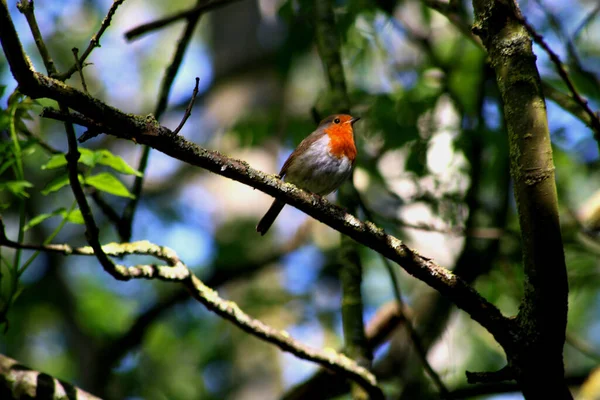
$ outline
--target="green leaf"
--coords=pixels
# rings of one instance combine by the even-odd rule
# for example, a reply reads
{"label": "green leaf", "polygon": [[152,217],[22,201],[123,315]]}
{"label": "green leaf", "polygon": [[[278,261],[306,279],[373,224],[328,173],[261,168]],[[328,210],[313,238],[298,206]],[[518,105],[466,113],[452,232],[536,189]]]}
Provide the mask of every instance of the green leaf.
{"label": "green leaf", "polygon": [[29,193],[24,189],[33,187],[33,184],[25,180],[15,180],[11,181],[4,182],[0,184],[0,190],[7,190],[16,196],[22,198],[29,198]]}
{"label": "green leaf", "polygon": [[80,156],[79,160],[78,162],[93,168],[94,167],[95,167],[98,162],[100,158],[100,155],[96,152],[89,149],[83,148],[79,148]]}
{"label": "green leaf", "polygon": [[47,213],[41,214],[33,218],[25,225],[24,230],[26,231],[52,217],[66,213],[66,212],[65,208],[60,208],[55,210],[50,213]]}
{"label": "green leaf", "polygon": [[[67,221],[71,223],[78,224],[84,224],[84,220],[81,211],[78,209],[74,209],[76,210],[72,210],[66,217]],[[62,214],[64,218],[66,211],[65,210]]]}
{"label": "green leaf", "polygon": [[48,162],[41,167],[42,170],[53,169],[59,168],[64,166],[67,164],[66,155],[64,154],[57,154],[52,156]]}
{"label": "green leaf", "polygon": [[[93,168],[97,164],[99,160],[102,156],[99,152],[95,152],[91,150],[83,148],[79,148],[80,156],[78,163],[86,165]],[[42,166],[42,169],[54,169],[62,167],[67,165],[66,154],[57,154],[52,156],[46,164]]]}
{"label": "green leaf", "polygon": [[135,198],[134,197],[125,186],[122,182],[118,180],[115,176],[108,172],[104,172],[96,175],[85,178],[84,182],[88,185],[92,186],[101,191],[118,196],[131,198]]}
{"label": "green leaf", "polygon": [[44,196],[57,191],[63,187],[69,184],[69,178],[67,173],[64,174],[58,176],[53,179],[53,180],[49,182],[41,192]]}
{"label": "green leaf", "polygon": [[132,167],[122,158],[119,156],[113,154],[108,150],[104,149],[95,152],[100,156],[98,160],[99,164],[105,165],[110,167],[116,171],[124,174],[135,175],[139,177],[143,176],[143,174]]}

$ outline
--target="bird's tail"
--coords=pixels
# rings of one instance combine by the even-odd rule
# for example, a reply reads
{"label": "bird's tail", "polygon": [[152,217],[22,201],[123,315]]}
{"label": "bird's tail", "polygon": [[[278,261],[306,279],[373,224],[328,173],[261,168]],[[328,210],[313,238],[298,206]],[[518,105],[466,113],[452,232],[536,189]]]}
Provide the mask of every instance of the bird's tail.
{"label": "bird's tail", "polygon": [[267,232],[285,205],[285,203],[279,200],[275,200],[267,212],[259,222],[256,228],[257,232],[263,235]]}

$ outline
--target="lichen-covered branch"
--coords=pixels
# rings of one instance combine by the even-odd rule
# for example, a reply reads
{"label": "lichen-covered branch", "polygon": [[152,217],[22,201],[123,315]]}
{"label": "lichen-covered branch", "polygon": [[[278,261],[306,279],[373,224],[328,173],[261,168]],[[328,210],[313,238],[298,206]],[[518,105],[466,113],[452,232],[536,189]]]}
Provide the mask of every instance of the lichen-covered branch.
{"label": "lichen-covered branch", "polygon": [[[153,256],[167,263],[167,265],[138,265],[132,266],[116,265],[116,272],[122,275],[122,279],[141,278],[181,282],[195,299],[217,314],[231,322],[243,330],[259,338],[275,345],[305,360],[312,361],[341,374],[359,385],[374,399],[383,398],[374,376],[366,369],[358,365],[355,361],[332,349],[318,350],[305,345],[291,338],[287,332],[275,329],[258,320],[252,318],[240,309],[236,303],[222,299],[217,292],[207,286],[189,270],[172,249],[154,244],[146,241],[127,243],[113,243],[102,246],[104,254],[116,257],[130,254],[147,255]],[[75,248],[65,244],[57,245],[34,245],[19,243],[9,240],[6,236],[3,225],[0,218],[0,246],[62,253],[66,255],[72,254],[92,256],[98,256],[90,246]]]}
{"label": "lichen-covered branch", "polygon": [[11,397],[2,397],[8,399],[63,399],[94,400],[100,400],[99,398],[73,385],[55,378],[47,374],[30,369],[15,360],[0,354],[0,394]]}

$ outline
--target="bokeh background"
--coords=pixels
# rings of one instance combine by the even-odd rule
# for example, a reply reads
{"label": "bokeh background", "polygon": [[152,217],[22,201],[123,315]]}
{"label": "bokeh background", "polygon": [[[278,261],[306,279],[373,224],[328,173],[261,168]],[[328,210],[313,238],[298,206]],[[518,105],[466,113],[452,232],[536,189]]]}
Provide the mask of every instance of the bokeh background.
{"label": "bokeh background", "polygon": [[[508,170],[507,140],[494,78],[481,47],[445,17],[419,1],[346,1],[334,2],[353,113],[364,118],[356,126],[359,157],[353,182],[376,222],[443,266],[454,268],[506,314],[516,314],[522,291],[520,238]],[[317,366],[298,359],[248,335],[209,312],[174,285],[149,281],[117,282],[104,272],[94,258],[41,254],[22,277],[23,290],[8,314],[9,330],[0,336],[0,352],[106,398],[157,399],[275,399],[317,371]],[[270,196],[152,151],[131,239],[146,240],[172,248],[199,276],[248,313],[312,346],[339,348],[342,344],[338,266],[339,234],[287,206],[270,233],[261,238],[253,228],[270,203]],[[202,16],[176,78],[161,123],[176,128],[191,97],[195,77],[200,77],[200,92],[190,118],[180,134],[202,146],[239,158],[262,170],[275,174],[293,147],[316,126],[311,110],[327,103],[327,82],[314,42],[312,21],[305,0],[242,0]],[[565,359],[567,375],[581,385],[600,360],[600,300],[596,210],[600,207],[598,145],[585,124],[550,100],[547,104],[553,145],[571,294]],[[84,71],[89,93],[128,113],[149,114],[156,108],[161,81],[184,27],[184,20],[129,42],[123,34],[138,25],[193,6],[194,1],[127,0],[119,9]],[[398,269],[401,291],[428,352],[429,361],[451,391],[467,387],[464,371],[494,370],[503,367],[504,353],[487,332],[420,282]],[[520,0],[523,13],[565,62],[581,92],[597,110],[600,99],[600,24],[597,1]],[[60,71],[72,65],[71,47],[85,48],[112,3],[107,0],[36,1],[38,23]],[[375,371],[393,398],[437,398],[436,390],[426,376],[402,324],[387,343],[375,352]],[[74,202],[69,186],[45,196],[40,192],[58,173],[41,169],[51,155],[34,145],[24,158],[26,178],[33,183],[26,205],[28,219]],[[366,322],[395,297],[389,275],[377,254],[361,247]],[[137,169],[142,147],[101,135],[83,145],[92,149],[108,148]],[[35,117],[26,126],[56,149],[67,151],[64,129],[60,123]],[[25,20],[9,0],[14,23],[37,70],[44,71]],[[535,45],[539,70],[546,84],[567,93],[546,53]],[[10,238],[17,235],[18,211],[10,193],[1,192],[2,214]],[[68,223],[53,242],[85,246],[84,227]],[[26,232],[26,241],[42,243],[61,221],[53,217]],[[3,109],[15,85],[4,56],[0,56],[0,85],[6,86],[1,102]],[[117,231],[95,206],[103,243],[118,240]],[[462,0],[458,20],[468,24],[472,18],[471,3]],[[520,393],[481,394],[479,398],[520,399]],[[128,199],[107,195],[110,205],[121,211]],[[134,177],[125,175],[118,177],[130,188]],[[142,257],[128,257],[123,263],[144,262]],[[42,99],[34,112],[53,103]],[[77,75],[68,82],[82,88]]]}

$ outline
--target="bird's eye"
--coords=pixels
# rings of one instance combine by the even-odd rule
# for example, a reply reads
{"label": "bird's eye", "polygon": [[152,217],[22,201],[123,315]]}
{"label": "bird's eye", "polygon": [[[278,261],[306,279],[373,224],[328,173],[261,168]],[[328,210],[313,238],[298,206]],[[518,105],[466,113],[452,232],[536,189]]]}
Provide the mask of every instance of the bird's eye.
{"label": "bird's eye", "polygon": [[340,123],[340,119],[339,118],[335,118],[334,121],[335,124],[339,124]]}

